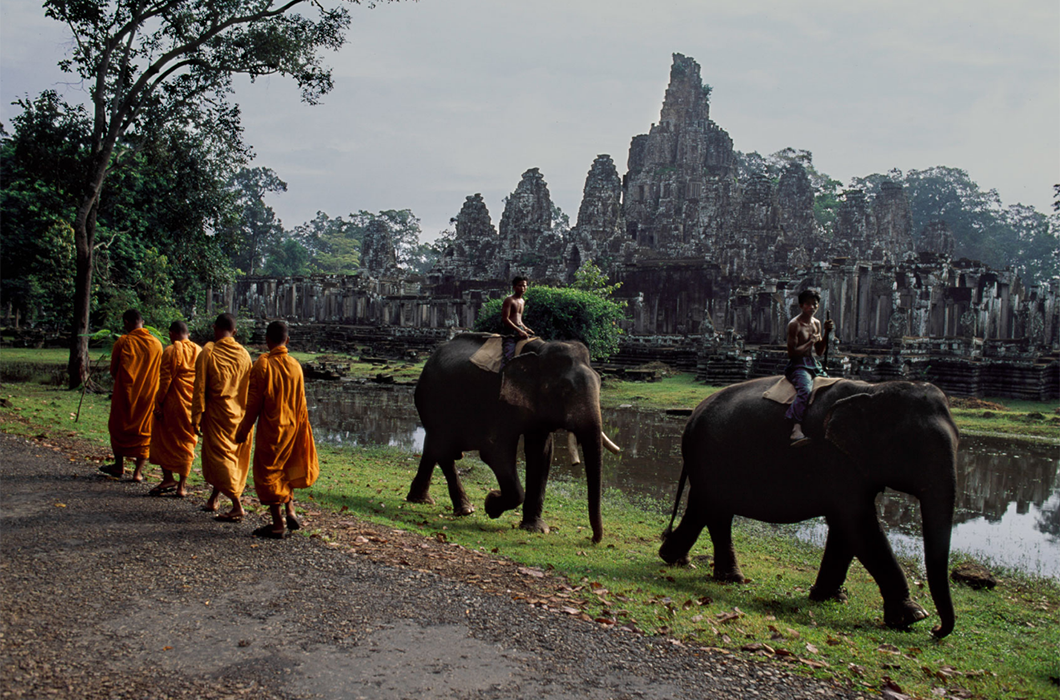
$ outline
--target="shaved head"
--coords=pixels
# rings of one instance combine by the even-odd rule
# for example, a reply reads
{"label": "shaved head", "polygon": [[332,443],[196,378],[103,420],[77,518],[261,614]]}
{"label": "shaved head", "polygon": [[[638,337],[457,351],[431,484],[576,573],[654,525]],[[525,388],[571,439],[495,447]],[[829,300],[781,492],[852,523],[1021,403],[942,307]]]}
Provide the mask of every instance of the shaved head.
{"label": "shaved head", "polygon": [[229,313],[222,313],[217,318],[214,324],[215,329],[228,332],[234,332],[236,328],[236,320],[235,316]]}

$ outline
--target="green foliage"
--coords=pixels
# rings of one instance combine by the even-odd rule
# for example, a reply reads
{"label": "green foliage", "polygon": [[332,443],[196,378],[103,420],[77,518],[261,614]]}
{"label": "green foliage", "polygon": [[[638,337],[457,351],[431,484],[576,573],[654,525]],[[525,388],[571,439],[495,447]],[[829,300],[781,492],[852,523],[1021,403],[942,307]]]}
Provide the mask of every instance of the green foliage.
{"label": "green foliage", "polygon": [[4,252],[3,274],[0,278],[0,298],[5,309],[9,304],[29,323],[56,326],[67,322],[72,311],[73,277],[75,272],[72,199],[79,185],[78,160],[88,138],[87,114],[83,108],[66,105],[54,91],[46,91],[34,100],[23,99],[15,102],[23,110],[12,120],[14,135],[3,132],[0,147],[0,247]]}
{"label": "green foliage", "polygon": [[[621,287],[622,283],[609,284],[609,278],[592,260],[588,260],[577,270],[571,288],[585,291],[608,300]],[[620,302],[619,305],[624,307],[627,302]]]}
{"label": "green foliage", "polygon": [[319,210],[313,220],[294,228],[293,237],[306,249],[308,258],[306,266],[311,274],[354,274],[359,266],[359,255],[360,243],[363,230],[355,223],[340,216],[333,218]]}
{"label": "green foliage", "polygon": [[267,254],[262,274],[274,277],[293,277],[309,274],[309,251],[297,240],[290,237],[272,246]]}
{"label": "green foliage", "polygon": [[[106,182],[96,209],[96,232],[91,309],[93,325],[120,327],[120,314],[129,307],[139,307],[146,316],[166,321],[188,313],[209,286],[218,286],[232,277],[223,248],[225,234],[216,232],[220,221],[232,217],[226,183],[231,156],[198,135],[156,125],[117,146],[115,160],[121,164]],[[35,100],[18,102],[23,111],[13,120],[14,134],[3,138],[1,200],[4,212],[0,241],[4,251],[3,304],[11,303],[31,323],[55,327],[67,326],[73,307],[75,264],[74,202],[81,183],[77,172],[78,162],[89,138],[89,119],[82,108],[66,105],[54,92],[44,92]]]}
{"label": "green foliage", "polygon": [[285,232],[273,209],[264,202],[265,194],[287,191],[287,185],[269,168],[241,168],[231,179],[229,186],[235,205],[235,214],[226,223],[222,235],[226,236],[232,249],[232,263],[247,275],[261,274],[266,256],[285,241]]}
{"label": "green foliage", "polygon": [[[621,329],[618,324],[624,317],[623,308],[614,302],[593,293],[582,290],[567,288],[532,287],[525,293],[526,304],[523,316],[525,322],[537,335],[549,340],[578,340],[584,343],[594,359],[605,359],[618,351]],[[501,307],[504,300],[494,299],[482,306],[474,330],[486,332],[503,332],[501,321]]]}

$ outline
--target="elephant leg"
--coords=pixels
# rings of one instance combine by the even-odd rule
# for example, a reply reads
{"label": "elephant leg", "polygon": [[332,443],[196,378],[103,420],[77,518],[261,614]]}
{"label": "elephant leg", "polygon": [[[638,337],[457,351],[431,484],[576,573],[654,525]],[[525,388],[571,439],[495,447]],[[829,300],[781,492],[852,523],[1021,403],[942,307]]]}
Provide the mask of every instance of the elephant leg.
{"label": "elephant leg", "polygon": [[852,529],[852,539],[854,553],[877,583],[884,601],[884,622],[888,627],[903,628],[928,617],[927,611],[911,599],[907,580],[892,550],[876,514],[874,502],[870,502],[862,511]]}
{"label": "elephant leg", "polygon": [[677,527],[672,532],[664,533],[664,540],[659,550],[659,555],[666,563],[687,566],[690,562],[689,553],[705,526],[706,521],[701,510],[692,510],[690,497],[690,503]]}
{"label": "elephant leg", "polygon": [[818,575],[815,584],[811,587],[809,595],[810,600],[815,601],[836,600],[844,603],[848,598],[842,588],[854,555],[851,547],[841,527],[833,527],[833,523],[829,521],[827,538]]}
{"label": "elephant leg", "polygon": [[526,483],[525,500],[523,504],[523,519],[520,525],[522,529],[536,532],[549,533],[549,528],[541,518],[544,496],[550,472],[553,453],[553,442],[551,434],[547,433],[527,433],[524,437],[524,448],[526,463]]}
{"label": "elephant leg", "polygon": [[447,480],[448,490],[453,506],[454,514],[458,516],[467,516],[473,514],[475,509],[468,498],[465,492],[460,478],[456,470],[454,459],[446,457],[439,460],[439,465]]}
{"label": "elephant leg", "polygon": [[737,561],[731,533],[733,516],[729,514],[711,517],[707,520],[706,525],[711,536],[714,553],[713,578],[718,581],[737,583],[743,583],[747,580],[743,576]]}
{"label": "elephant leg", "polygon": [[522,485],[519,481],[516,469],[515,456],[517,445],[517,439],[510,444],[479,451],[480,457],[493,471],[498,481],[499,490],[491,490],[487,495],[485,501],[485,509],[490,518],[498,518],[506,511],[511,510],[521,505],[525,497]]}
{"label": "elephant leg", "polygon": [[407,502],[433,505],[434,501],[428,492],[435,464],[439,461],[434,452],[433,444],[429,433],[425,438],[423,451],[417,472],[406,497]]}

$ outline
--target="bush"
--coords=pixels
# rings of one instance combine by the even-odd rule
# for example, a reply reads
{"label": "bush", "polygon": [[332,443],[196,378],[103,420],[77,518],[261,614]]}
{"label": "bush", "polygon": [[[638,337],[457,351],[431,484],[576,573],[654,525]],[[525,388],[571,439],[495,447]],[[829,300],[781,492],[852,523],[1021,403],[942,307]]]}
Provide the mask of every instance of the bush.
{"label": "bush", "polygon": [[[523,316],[524,322],[539,336],[548,340],[578,340],[585,344],[594,360],[603,360],[617,352],[622,331],[617,323],[624,317],[623,309],[619,304],[587,291],[568,288],[532,287],[525,293],[526,304]],[[502,299],[488,301],[481,309],[475,327],[475,331],[502,333],[507,332],[501,322]]]}

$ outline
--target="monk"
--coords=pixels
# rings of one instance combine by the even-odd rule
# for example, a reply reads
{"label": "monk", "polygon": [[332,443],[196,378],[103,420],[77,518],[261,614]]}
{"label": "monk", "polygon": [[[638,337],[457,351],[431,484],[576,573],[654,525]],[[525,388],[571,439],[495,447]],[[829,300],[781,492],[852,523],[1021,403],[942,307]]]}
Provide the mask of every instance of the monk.
{"label": "monk", "polygon": [[192,426],[202,438],[202,466],[204,479],[214,489],[203,509],[215,513],[221,494],[225,495],[232,503],[230,510],[215,517],[219,522],[240,522],[246,514],[240,500],[246,484],[250,461],[250,444],[235,443],[235,433],[243,418],[246,405],[251,359],[246,350],[235,340],[236,320],[232,314],[224,313],[218,316],[214,324],[214,341],[205,345],[197,360],[192,405]]}
{"label": "monk", "polygon": [[276,539],[282,539],[301,526],[295,514],[293,489],[310,487],[319,475],[316,447],[308,417],[303,374],[300,364],[288,354],[287,344],[289,339],[287,325],[279,320],[268,325],[265,338],[270,353],[260,356],[251,370],[247,409],[236,435],[236,442],[246,441],[256,421],[258,425],[253,462],[254,486],[260,502],[269,507],[272,522],[253,531],[254,536]]}
{"label": "monk", "polygon": [[144,319],[137,309],[129,309],[123,315],[124,334],[118,338],[112,349],[110,371],[114,381],[108,425],[115,464],[101,467],[100,472],[119,479],[124,475],[124,458],[134,459],[133,481],[142,482],[144,465],[149,455],[151,440],[154,400],[158,384],[162,349],[161,343],[144,327]]}
{"label": "monk", "polygon": [[200,346],[190,340],[187,325],[182,321],[174,321],[169,328],[170,345],[163,351],[154,411],[154,429],[150,450],[150,462],[160,466],[163,473],[163,480],[148,493],[152,496],[159,496],[171,492],[178,498],[187,497],[186,480],[190,473],[198,437],[192,426],[192,401],[196,371],[196,360],[201,351]]}

